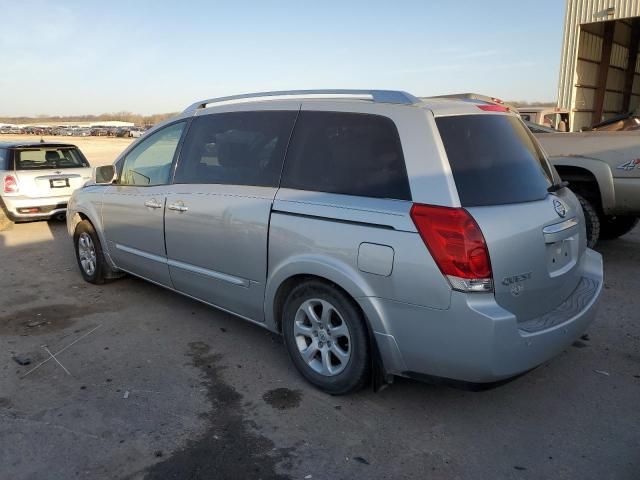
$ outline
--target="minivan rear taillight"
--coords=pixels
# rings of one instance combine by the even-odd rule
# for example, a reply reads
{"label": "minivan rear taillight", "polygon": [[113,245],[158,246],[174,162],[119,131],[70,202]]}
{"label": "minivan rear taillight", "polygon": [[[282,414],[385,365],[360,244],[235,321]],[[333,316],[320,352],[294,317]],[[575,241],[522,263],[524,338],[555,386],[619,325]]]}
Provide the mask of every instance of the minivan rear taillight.
{"label": "minivan rear taillight", "polygon": [[17,193],[18,191],[18,185],[17,180],[14,176],[10,175],[5,175],[3,181],[3,192],[6,193]]}
{"label": "minivan rear taillight", "polygon": [[410,213],[411,217],[420,235],[442,273],[447,277],[453,289],[468,292],[485,292],[493,290],[492,272],[488,250],[483,234],[475,221],[465,209],[418,204],[413,204]]}

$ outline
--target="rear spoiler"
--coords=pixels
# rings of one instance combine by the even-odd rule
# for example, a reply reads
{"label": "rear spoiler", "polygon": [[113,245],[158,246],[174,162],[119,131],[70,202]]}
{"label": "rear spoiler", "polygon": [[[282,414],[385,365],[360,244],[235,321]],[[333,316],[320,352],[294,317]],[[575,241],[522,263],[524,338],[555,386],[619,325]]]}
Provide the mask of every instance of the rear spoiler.
{"label": "rear spoiler", "polygon": [[450,94],[427,97],[423,98],[436,98],[455,99],[468,101],[473,103],[486,104],[496,104],[502,106],[506,108],[510,111],[514,113],[519,114],[518,109],[513,105],[506,102],[499,98],[475,93],[458,93],[454,94]]}

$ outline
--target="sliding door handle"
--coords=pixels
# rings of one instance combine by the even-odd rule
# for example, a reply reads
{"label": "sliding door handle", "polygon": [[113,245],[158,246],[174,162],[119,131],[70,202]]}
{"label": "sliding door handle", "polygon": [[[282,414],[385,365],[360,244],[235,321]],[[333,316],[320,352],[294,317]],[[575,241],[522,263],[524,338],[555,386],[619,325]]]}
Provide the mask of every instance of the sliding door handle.
{"label": "sliding door handle", "polygon": [[188,207],[185,206],[183,202],[177,202],[167,206],[167,209],[180,212],[184,212],[188,211]]}
{"label": "sliding door handle", "polygon": [[152,199],[144,202],[144,204],[145,206],[153,209],[157,209],[162,208],[163,204],[161,203],[160,203],[154,199]]}

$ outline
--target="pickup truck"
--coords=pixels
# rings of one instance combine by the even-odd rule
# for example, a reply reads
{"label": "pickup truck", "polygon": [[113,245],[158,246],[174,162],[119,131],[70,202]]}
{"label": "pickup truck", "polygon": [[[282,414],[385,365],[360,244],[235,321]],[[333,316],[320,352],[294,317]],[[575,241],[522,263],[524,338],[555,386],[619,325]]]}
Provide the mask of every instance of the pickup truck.
{"label": "pickup truck", "polygon": [[567,133],[559,133],[549,129],[527,123],[554,165],[562,180],[569,182],[569,187],[578,197],[582,205],[585,216],[589,247],[594,246],[599,239],[613,239],[628,233],[637,225],[640,212],[640,133],[631,131],[610,132],[602,131]]}
{"label": "pickup truck", "polygon": [[571,131],[569,121],[570,117],[569,110],[556,107],[518,107],[517,110],[523,120],[539,125],[546,126],[551,129],[563,132]]}

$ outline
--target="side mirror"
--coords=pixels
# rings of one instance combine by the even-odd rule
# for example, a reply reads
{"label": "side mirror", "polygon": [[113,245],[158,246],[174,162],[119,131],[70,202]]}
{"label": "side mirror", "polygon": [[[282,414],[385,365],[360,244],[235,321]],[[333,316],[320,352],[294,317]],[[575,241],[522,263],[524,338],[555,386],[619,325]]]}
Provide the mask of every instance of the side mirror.
{"label": "side mirror", "polygon": [[100,166],[95,168],[94,172],[95,184],[111,184],[115,179],[116,175],[116,171],[114,165],[106,165],[104,166]]}

